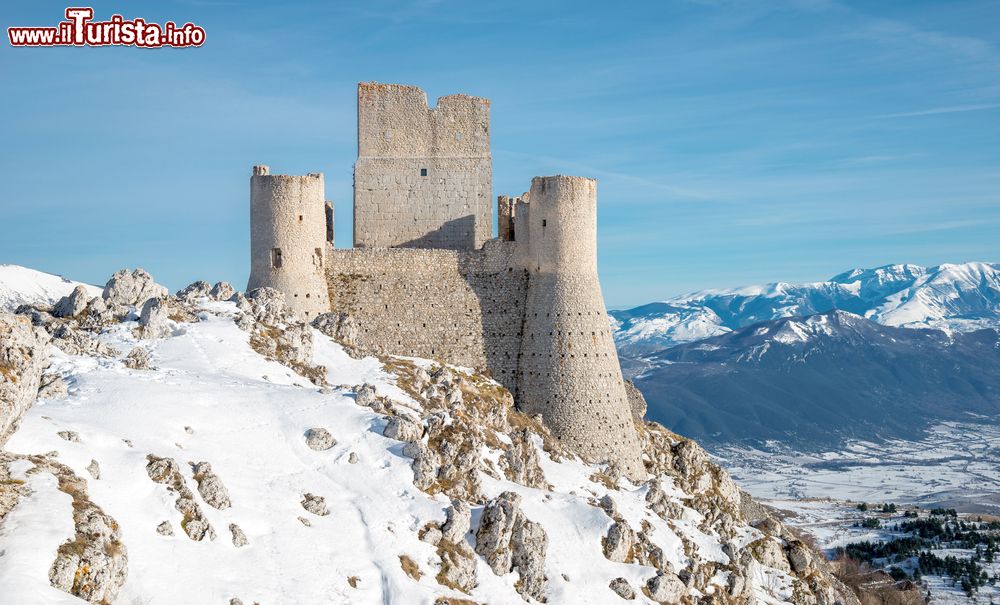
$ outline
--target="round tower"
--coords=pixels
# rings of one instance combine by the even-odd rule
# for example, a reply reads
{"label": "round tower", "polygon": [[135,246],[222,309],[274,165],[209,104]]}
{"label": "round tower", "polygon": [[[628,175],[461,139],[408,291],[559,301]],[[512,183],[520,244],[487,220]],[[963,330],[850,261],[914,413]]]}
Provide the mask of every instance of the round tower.
{"label": "round tower", "polygon": [[[516,218],[527,222],[528,238],[517,257],[530,273],[519,367],[518,394],[520,408],[530,414],[539,414],[555,436],[586,460],[617,463],[631,477],[643,476],[639,439],[632,417],[597,273],[596,254],[596,180],[580,177],[552,176],[534,178],[528,199],[530,212],[517,211]],[[516,229],[523,229],[519,220]]]}
{"label": "round tower", "polygon": [[327,224],[323,174],[312,173],[305,176],[271,175],[267,166],[254,166],[250,187],[251,269],[247,290],[262,287],[271,287],[283,293],[289,306],[308,319],[330,310],[325,273]]}

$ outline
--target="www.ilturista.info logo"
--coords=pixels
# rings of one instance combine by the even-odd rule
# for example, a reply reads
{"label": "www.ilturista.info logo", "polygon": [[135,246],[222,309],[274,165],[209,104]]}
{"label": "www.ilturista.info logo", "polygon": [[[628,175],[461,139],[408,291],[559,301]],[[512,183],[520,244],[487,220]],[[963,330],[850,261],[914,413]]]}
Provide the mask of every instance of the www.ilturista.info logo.
{"label": "www.ilturista.info logo", "polygon": [[106,46],[113,45],[142,47],[146,48],[202,46],[206,37],[204,29],[189,22],[180,27],[170,20],[164,24],[150,23],[140,18],[128,20],[115,13],[108,21],[93,22],[94,10],[89,7],[72,7],[65,10],[66,20],[53,27],[8,27],[8,34],[11,45],[32,47],[55,46]]}

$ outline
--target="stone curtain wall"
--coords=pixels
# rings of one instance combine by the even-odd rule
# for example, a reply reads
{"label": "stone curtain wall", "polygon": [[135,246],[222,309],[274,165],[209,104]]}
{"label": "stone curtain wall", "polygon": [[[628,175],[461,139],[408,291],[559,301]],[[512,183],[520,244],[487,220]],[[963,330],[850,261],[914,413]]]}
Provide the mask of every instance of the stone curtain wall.
{"label": "stone curtain wall", "polygon": [[354,244],[355,248],[406,247],[469,250],[480,248],[492,235],[492,169],[489,138],[489,100],[457,94],[440,98],[435,109],[428,108],[426,94],[417,87],[390,84],[360,83],[358,90],[358,115],[359,149],[355,170],[354,197]]}
{"label": "stone curtain wall", "polygon": [[529,283],[518,376],[518,402],[521,409],[530,414],[542,414],[545,423],[555,435],[583,457],[590,460],[617,460],[630,475],[643,473],[639,444],[600,286],[596,266],[596,181],[587,178],[556,176],[533,178],[528,214],[517,209],[517,218],[527,221],[529,251],[521,258],[528,261]]}
{"label": "stone curtain wall", "polygon": [[[326,216],[323,175],[316,173],[303,176],[271,175],[267,166],[255,166],[251,180],[251,271],[247,290],[262,287],[272,287],[284,293],[289,304],[292,308],[310,318],[327,311],[329,307],[325,275],[326,237]],[[280,266],[276,266],[276,251],[280,251]]]}
{"label": "stone curtain wall", "polygon": [[495,379],[510,390],[516,393],[516,376],[527,279],[526,272],[515,264],[513,243],[489,240],[482,251],[464,251],[396,248],[333,250],[328,257],[329,295],[332,311],[352,315],[362,327],[358,345],[375,353],[408,355],[444,360],[453,364],[488,369]]}

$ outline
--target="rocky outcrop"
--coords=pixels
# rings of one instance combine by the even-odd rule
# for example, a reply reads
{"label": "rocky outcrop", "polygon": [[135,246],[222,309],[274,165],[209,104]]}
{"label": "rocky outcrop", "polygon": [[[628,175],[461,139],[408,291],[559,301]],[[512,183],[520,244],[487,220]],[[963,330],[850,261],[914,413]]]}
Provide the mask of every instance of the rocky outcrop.
{"label": "rocky outcrop", "polygon": [[631,380],[625,380],[625,389],[633,420],[638,423],[642,423],[644,419],[647,409],[647,403],[644,396]]}
{"label": "rocky outcrop", "polygon": [[200,462],[192,465],[193,476],[198,485],[198,490],[205,502],[214,508],[221,510],[231,507],[229,494],[221,480],[213,471],[209,462]]}
{"label": "rocky outcrop", "polygon": [[[190,304],[197,303],[200,299],[211,297],[212,285],[205,281],[198,280],[178,291],[176,294],[177,299]],[[233,294],[230,291],[230,296]]]}
{"label": "rocky outcrop", "polygon": [[546,578],[544,570],[548,539],[544,529],[538,524],[528,520],[520,509],[521,496],[508,490],[486,504],[476,534],[475,552],[483,556],[495,574],[502,576],[517,568],[520,578],[517,587],[519,593],[545,603]]}
{"label": "rocky outcrop", "polygon": [[507,446],[501,459],[501,467],[504,471],[505,476],[510,480],[525,486],[544,489],[549,487],[539,463],[538,453],[532,441],[531,432],[525,428],[515,430],[510,434],[511,444]]}
{"label": "rocky outcrop", "polygon": [[288,367],[317,385],[326,386],[326,368],[312,364],[313,350],[313,335],[311,327],[299,319],[286,303],[283,293],[271,288],[258,288],[248,292],[244,298],[237,297],[236,302],[241,314],[236,321],[237,325],[250,333],[250,345],[257,352]]}
{"label": "rocky outcrop", "polygon": [[323,313],[314,318],[311,325],[319,331],[345,347],[349,353],[357,353],[360,327],[356,321],[349,315],[340,313]]}
{"label": "rocky outcrop", "polygon": [[72,318],[82,313],[86,308],[90,298],[87,288],[82,285],[77,285],[72,292],[72,293],[62,298],[53,306],[51,314],[55,317],[60,318]]}
{"label": "rocky outcrop", "polygon": [[68,324],[51,326],[52,344],[64,352],[71,355],[109,357],[117,356],[120,351],[102,342],[91,333],[82,329],[78,329]]}
{"label": "rocky outcrop", "polygon": [[221,281],[215,284],[209,292],[209,296],[212,300],[219,301],[228,301],[234,296],[235,290],[232,285],[227,282]]}
{"label": "rocky outcrop", "polygon": [[166,297],[169,293],[166,288],[156,283],[150,274],[140,268],[130,272],[126,269],[119,270],[109,280],[105,286],[102,297],[109,306],[116,305],[127,307],[141,307],[148,299]]}
{"label": "rocky outcrop", "polygon": [[32,325],[26,317],[4,313],[0,313],[0,446],[2,446],[16,429],[25,412],[34,404],[38,392],[43,370],[49,364],[46,349],[50,338],[43,330]]}
{"label": "rocky outcrop", "polygon": [[86,481],[74,474],[70,468],[43,457],[31,456],[30,460],[36,465],[34,470],[50,472],[57,479],[59,490],[71,496],[75,529],[75,537],[58,547],[55,559],[49,571],[50,582],[54,587],[92,603],[110,603],[114,601],[128,574],[128,559],[127,550],[121,539],[121,533],[117,522],[89,499]]}
{"label": "rocky outcrop", "polygon": [[153,298],[146,301],[142,306],[138,323],[139,325],[139,337],[154,339],[161,338],[170,335],[171,331],[167,307],[163,299]]}
{"label": "rocky outcrop", "polygon": [[201,541],[207,536],[212,540],[216,538],[216,533],[205,517],[196,501],[193,493],[186,486],[178,464],[172,458],[163,458],[151,454],[146,456],[148,462],[146,468],[149,477],[155,482],[165,485],[170,492],[176,496],[175,507],[182,515],[181,527],[192,541]]}

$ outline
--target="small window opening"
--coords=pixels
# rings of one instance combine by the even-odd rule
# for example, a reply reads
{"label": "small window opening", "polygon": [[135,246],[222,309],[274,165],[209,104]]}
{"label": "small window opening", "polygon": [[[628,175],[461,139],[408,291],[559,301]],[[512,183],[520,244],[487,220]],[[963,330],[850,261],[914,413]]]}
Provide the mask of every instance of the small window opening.
{"label": "small window opening", "polygon": [[299,222],[303,222],[303,215],[299,215],[298,218]]}
{"label": "small window opening", "polygon": [[542,226],[546,228],[547,222],[544,218],[542,221]]}
{"label": "small window opening", "polygon": [[273,248],[271,254],[271,258],[272,268],[281,268],[282,264],[282,253],[280,248]]}
{"label": "small window opening", "polygon": [[421,168],[420,171],[420,176],[424,177],[428,176],[428,169],[426,168]]}

